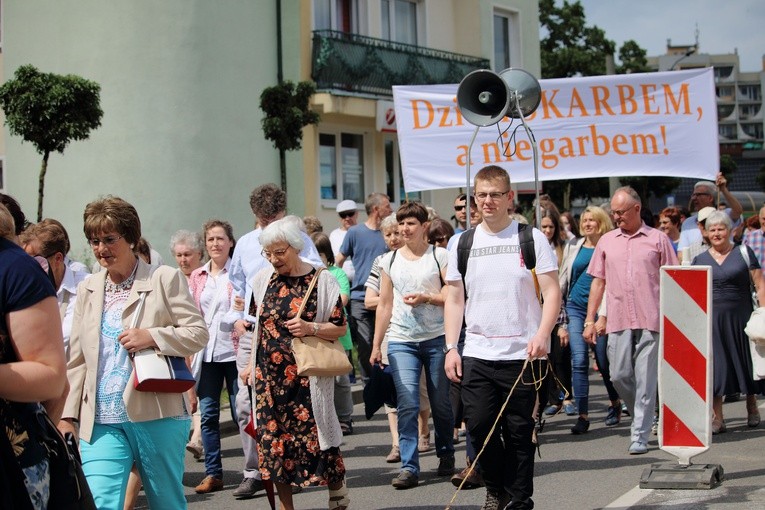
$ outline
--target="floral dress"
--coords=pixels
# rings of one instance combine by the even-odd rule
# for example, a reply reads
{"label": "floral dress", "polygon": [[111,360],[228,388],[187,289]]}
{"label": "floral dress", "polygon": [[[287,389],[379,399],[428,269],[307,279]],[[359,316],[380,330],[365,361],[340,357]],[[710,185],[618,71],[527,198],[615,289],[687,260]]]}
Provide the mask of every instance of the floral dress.
{"label": "floral dress", "polygon": [[[306,275],[294,277],[275,274],[271,276],[261,307],[254,386],[255,390],[255,406],[259,437],[257,443],[260,472],[263,478],[286,484],[306,486],[312,484],[333,484],[343,481],[345,469],[339,448],[333,447],[321,452],[312,408],[309,378],[298,376],[296,362],[290,349],[292,337],[284,323],[295,317],[316,270],[312,270]],[[308,299],[301,319],[311,322],[316,317],[317,303],[317,294],[315,289]],[[331,323],[341,326],[346,322],[339,296],[329,319]],[[249,314],[255,316],[254,301]]]}

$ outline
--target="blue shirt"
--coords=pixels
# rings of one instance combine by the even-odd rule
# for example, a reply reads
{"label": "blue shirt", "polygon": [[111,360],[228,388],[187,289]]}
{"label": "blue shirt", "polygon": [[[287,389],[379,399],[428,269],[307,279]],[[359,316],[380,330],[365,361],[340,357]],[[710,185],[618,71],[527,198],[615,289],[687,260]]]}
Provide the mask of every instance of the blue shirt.
{"label": "blue shirt", "polygon": [[0,334],[6,334],[6,315],[10,312],[22,310],[34,305],[48,297],[55,297],[56,293],[49,279],[37,261],[22,250],[18,245],[4,238],[0,238]]}
{"label": "blue shirt", "polygon": [[363,223],[354,226],[349,229],[341,247],[340,252],[343,256],[352,258],[354,262],[355,273],[351,287],[351,300],[363,301],[365,296],[365,284],[369,276],[372,264],[376,257],[384,253],[388,250],[380,230],[372,230]]}
{"label": "blue shirt", "polygon": [[595,249],[582,246],[576,256],[572,265],[571,279],[572,283],[567,302],[579,308],[586,310],[587,308],[590,288],[593,278],[586,272]]}
{"label": "blue shirt", "polygon": [[[255,317],[248,314],[252,297],[252,281],[255,275],[264,268],[271,266],[270,262],[262,256],[262,247],[259,240],[263,228],[258,228],[241,237],[236,244],[230,267],[229,278],[233,288],[233,294],[244,298],[245,302],[244,312],[229,311],[228,317],[235,315],[237,319],[244,319],[252,323],[256,321]],[[299,254],[302,260],[314,266],[325,267],[311,239],[305,233],[301,232],[305,244]],[[232,297],[232,306],[234,301]]]}

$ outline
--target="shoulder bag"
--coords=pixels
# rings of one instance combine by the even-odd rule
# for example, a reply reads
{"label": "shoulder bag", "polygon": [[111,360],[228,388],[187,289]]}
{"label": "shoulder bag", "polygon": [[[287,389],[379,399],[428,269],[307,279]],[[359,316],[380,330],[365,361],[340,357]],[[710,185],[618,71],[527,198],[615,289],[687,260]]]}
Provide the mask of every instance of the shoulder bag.
{"label": "shoulder bag", "polygon": [[[182,393],[192,388],[197,383],[186,363],[185,357],[163,355],[155,348],[149,348],[137,352],[131,355],[134,368],[134,386],[136,390],[144,392]],[[146,296],[146,292],[140,292],[139,301],[131,324],[131,328],[137,327],[139,316],[142,311]]]}
{"label": "shoulder bag", "polygon": [[[315,336],[305,336],[292,339],[291,349],[296,360],[298,376],[313,376],[332,377],[346,374],[350,372],[352,368],[341,342],[334,340],[328,340]],[[323,268],[318,268],[314,276],[298,311],[296,317],[301,317],[309,297],[316,285]]]}

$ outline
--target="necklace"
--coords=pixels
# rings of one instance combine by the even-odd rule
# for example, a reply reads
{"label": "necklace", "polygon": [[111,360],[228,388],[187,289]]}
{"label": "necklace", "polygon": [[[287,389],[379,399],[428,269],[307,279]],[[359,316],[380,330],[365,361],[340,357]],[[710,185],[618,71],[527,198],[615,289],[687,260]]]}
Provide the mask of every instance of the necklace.
{"label": "necklace", "polygon": [[722,252],[717,251],[715,248],[711,248],[710,251],[713,257],[718,260],[725,257],[730,252],[732,248],[728,248],[724,253]]}
{"label": "necklace", "polygon": [[106,293],[114,294],[115,293],[123,292],[130,289],[133,285],[138,264],[136,263],[129,277],[123,281],[119,283],[113,283],[108,273],[105,282],[105,286],[104,288]]}

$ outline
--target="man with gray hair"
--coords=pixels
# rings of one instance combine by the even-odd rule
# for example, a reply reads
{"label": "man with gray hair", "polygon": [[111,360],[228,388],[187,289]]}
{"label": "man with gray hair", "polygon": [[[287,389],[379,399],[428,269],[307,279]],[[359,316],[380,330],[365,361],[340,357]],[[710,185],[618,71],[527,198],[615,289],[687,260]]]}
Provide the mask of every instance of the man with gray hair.
{"label": "man with gray hair", "polygon": [[[239,373],[248,366],[253,344],[253,334],[256,319],[248,313],[253,294],[251,285],[255,275],[270,264],[263,256],[259,238],[263,229],[274,221],[282,218],[286,215],[287,199],[286,193],[276,185],[268,183],[255,188],[250,195],[250,207],[256,218],[255,229],[241,237],[236,244],[230,265],[229,278],[233,288],[233,296],[244,299],[244,311],[231,310],[227,316],[230,322],[234,318],[234,327],[240,338],[236,360]],[[233,496],[238,499],[252,498],[263,487],[258,467],[258,461],[255,441],[244,430],[250,418],[251,408],[250,388],[246,383],[240,385],[236,400],[236,410],[245,459],[244,477],[238,488],[234,490]],[[313,243],[305,232],[301,232],[305,242],[304,247],[299,254],[302,259],[315,266],[324,266],[322,261]]]}
{"label": "man with gray hair", "polygon": [[[716,184],[709,181],[700,181],[695,184],[693,192],[691,196],[691,209],[697,213],[705,207],[715,207],[715,200],[718,195],[718,191],[724,198],[726,203],[730,205],[725,211],[731,219],[734,229],[742,222],[743,207],[727,188],[727,181],[722,173],[717,173]],[[698,221],[697,214],[693,214],[686,219],[682,224],[680,238],[678,242],[678,252],[687,247],[696,241],[701,241],[701,234],[697,226]]]}
{"label": "man with gray hair", "polygon": [[594,346],[598,335],[594,326],[596,313],[605,295],[608,305],[607,331],[608,337],[608,357],[613,385],[626,403],[632,417],[631,442],[628,451],[630,455],[645,454],[648,450],[647,442],[651,431],[656,398],[658,370],[659,304],[659,268],[663,265],[676,265],[678,261],[668,236],[659,230],[647,226],[641,219],[641,199],[632,187],[626,186],[616,190],[610,204],[616,228],[602,236],[596,246],[587,271],[593,277],[589,296],[583,334],[586,341]]}

